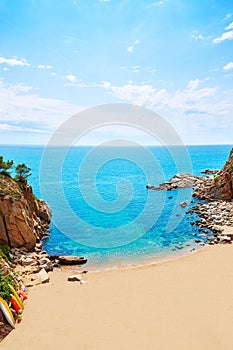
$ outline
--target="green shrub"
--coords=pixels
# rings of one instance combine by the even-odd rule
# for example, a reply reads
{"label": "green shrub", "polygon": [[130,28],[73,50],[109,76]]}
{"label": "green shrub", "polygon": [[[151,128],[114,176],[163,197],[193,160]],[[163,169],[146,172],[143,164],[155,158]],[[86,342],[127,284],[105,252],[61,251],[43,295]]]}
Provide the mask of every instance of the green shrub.
{"label": "green shrub", "polygon": [[218,182],[220,178],[220,176],[215,176],[214,178],[214,182]]}
{"label": "green shrub", "polygon": [[8,245],[4,244],[0,244],[0,255],[3,259],[7,260],[5,259],[11,260],[10,253],[10,249]]}
{"label": "green shrub", "polygon": [[9,303],[11,298],[10,295],[12,293],[8,285],[9,284],[11,284],[15,289],[15,284],[11,277],[9,275],[5,276],[2,273],[2,271],[0,271],[0,295],[5,301]]}

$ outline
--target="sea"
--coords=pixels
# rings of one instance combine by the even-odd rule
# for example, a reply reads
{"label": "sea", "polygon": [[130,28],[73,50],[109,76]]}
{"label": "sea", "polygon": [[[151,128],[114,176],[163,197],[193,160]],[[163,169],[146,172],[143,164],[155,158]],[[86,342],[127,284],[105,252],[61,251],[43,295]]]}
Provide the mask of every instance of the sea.
{"label": "sea", "polygon": [[[27,179],[36,196],[45,200],[51,208],[53,213],[49,236],[43,240],[43,248],[51,255],[74,255],[83,256],[89,260],[85,268],[92,270],[97,270],[154,263],[159,261],[168,260],[193,252],[204,247],[207,237],[212,233],[207,230],[199,231],[197,226],[190,224],[196,220],[197,216],[189,211],[198,201],[192,197],[192,188],[167,191],[154,191],[146,188],[147,183],[157,186],[161,183],[168,180],[177,173],[191,173],[198,176],[205,176],[200,173],[206,169],[221,169],[229,155],[232,145],[211,145],[178,147],[152,146],[135,147],[113,146],[109,147],[87,146],[74,146],[67,149],[63,147],[23,146],[19,145],[15,146],[2,145],[0,149],[0,154],[7,160],[13,160],[15,164],[24,163],[31,168],[31,176]],[[188,206],[182,207],[180,202],[185,202]]]}

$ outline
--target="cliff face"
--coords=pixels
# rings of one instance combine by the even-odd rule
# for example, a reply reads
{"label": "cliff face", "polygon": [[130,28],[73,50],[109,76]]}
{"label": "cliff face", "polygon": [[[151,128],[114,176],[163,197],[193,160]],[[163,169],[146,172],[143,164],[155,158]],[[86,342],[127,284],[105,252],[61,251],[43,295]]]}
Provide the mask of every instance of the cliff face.
{"label": "cliff face", "polygon": [[32,251],[35,247],[37,241],[41,239],[44,233],[48,230],[51,216],[51,212],[48,206],[44,201],[40,200],[33,194],[31,186],[24,183],[21,184],[10,178],[9,177],[0,175],[0,243],[8,244],[11,247],[25,247],[28,251]]}
{"label": "cliff face", "polygon": [[201,199],[222,200],[227,201],[231,201],[233,198],[233,148],[230,153],[229,157],[226,163],[222,169],[216,174],[214,178],[208,178],[201,184],[195,187],[194,191],[193,196]]}

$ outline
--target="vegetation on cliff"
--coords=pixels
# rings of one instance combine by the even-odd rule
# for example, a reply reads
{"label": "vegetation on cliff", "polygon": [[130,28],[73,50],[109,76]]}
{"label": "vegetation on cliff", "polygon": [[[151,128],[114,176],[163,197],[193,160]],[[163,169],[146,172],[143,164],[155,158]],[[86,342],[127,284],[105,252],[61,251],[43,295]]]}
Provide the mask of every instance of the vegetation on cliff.
{"label": "vegetation on cliff", "polygon": [[25,247],[28,251],[32,251],[35,247],[36,243],[40,241],[44,233],[48,230],[51,216],[51,212],[47,204],[43,201],[37,198],[33,193],[31,186],[28,185],[27,180],[28,176],[30,176],[30,169],[24,164],[19,164],[14,168],[15,178],[11,177],[11,171],[13,171],[13,161],[5,161],[1,155],[0,158],[0,244],[5,244],[12,248],[15,247]]}
{"label": "vegetation on cliff", "polygon": [[5,176],[11,177],[11,173],[14,169],[15,173],[15,175],[14,179],[18,182],[19,182],[23,183],[27,181],[27,178],[32,174],[30,173],[31,169],[27,167],[24,163],[19,164],[15,166],[13,166],[14,164],[13,160],[10,160],[4,161],[3,156],[0,156],[0,175]]}

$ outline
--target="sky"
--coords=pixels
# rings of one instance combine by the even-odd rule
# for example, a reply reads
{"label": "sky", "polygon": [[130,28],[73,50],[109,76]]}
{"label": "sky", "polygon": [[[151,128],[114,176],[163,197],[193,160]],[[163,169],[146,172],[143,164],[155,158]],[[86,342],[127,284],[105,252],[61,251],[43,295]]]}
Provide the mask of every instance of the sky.
{"label": "sky", "polygon": [[[185,144],[232,144],[233,126],[233,2],[228,0],[156,0],[32,0],[0,0],[0,144],[46,144],[57,128],[69,118],[78,112],[98,105],[116,103],[127,103],[147,108],[159,114],[174,128]],[[111,125],[94,130],[83,138],[83,143],[98,143],[111,136],[116,138],[124,136],[147,143],[153,142],[149,136],[135,128],[117,127]]]}

